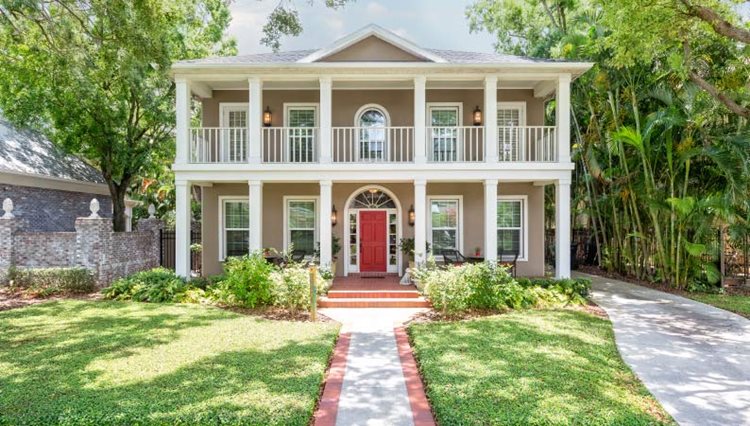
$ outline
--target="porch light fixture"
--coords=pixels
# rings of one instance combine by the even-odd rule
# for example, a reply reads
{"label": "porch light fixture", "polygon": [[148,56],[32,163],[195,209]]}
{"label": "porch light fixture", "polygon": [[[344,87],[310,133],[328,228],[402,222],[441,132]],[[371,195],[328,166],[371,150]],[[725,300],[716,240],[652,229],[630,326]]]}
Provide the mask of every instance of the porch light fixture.
{"label": "porch light fixture", "polygon": [[409,224],[410,226],[414,226],[415,222],[415,214],[414,207],[412,204],[408,212],[408,218]]}
{"label": "porch light fixture", "polygon": [[266,127],[270,127],[272,122],[272,114],[269,106],[267,106],[263,113],[263,125]]}
{"label": "porch light fixture", "polygon": [[337,209],[336,211],[335,205],[332,206],[331,217],[331,222],[332,226],[336,226],[337,222]]}
{"label": "porch light fixture", "polygon": [[473,124],[474,126],[478,126],[482,125],[482,112],[478,105],[474,108],[473,115]]}

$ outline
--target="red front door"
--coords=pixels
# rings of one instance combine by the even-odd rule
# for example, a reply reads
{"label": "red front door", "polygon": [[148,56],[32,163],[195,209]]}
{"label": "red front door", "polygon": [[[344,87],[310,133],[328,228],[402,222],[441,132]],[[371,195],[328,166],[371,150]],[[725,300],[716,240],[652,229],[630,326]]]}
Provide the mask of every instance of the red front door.
{"label": "red front door", "polygon": [[385,211],[359,211],[360,229],[360,272],[387,272],[387,215]]}

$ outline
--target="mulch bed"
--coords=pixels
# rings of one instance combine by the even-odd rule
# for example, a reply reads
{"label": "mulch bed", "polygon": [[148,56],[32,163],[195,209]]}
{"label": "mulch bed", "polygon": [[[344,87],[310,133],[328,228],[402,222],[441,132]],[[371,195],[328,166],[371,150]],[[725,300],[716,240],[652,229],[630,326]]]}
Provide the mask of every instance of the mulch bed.
{"label": "mulch bed", "polygon": [[13,309],[51,301],[71,299],[82,300],[101,300],[101,294],[97,292],[88,294],[64,295],[66,294],[57,295],[44,298],[36,297],[31,296],[22,292],[15,291],[15,292],[6,287],[0,287],[0,311]]}

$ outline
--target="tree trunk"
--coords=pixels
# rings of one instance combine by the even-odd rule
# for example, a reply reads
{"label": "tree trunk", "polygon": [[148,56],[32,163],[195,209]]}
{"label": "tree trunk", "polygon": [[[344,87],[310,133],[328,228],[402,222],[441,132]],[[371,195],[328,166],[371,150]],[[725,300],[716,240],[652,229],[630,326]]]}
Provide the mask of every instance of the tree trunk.
{"label": "tree trunk", "polygon": [[113,228],[114,232],[125,232],[126,228],[127,218],[125,212],[125,198],[127,191],[128,185],[123,183],[119,184],[109,181],[108,184],[112,201],[113,211]]}

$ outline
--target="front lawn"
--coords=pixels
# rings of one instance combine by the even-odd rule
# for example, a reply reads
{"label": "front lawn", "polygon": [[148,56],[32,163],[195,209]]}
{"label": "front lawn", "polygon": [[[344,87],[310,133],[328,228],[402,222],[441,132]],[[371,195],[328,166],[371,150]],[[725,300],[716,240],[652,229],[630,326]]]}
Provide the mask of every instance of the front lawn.
{"label": "front lawn", "polygon": [[0,313],[0,424],[155,424],[290,424],[307,425],[310,421],[338,329],[331,324],[270,321],[198,305],[167,305],[120,302],[60,301]]}
{"label": "front lawn", "polygon": [[717,307],[750,318],[750,296],[738,294],[719,294],[697,293],[688,293],[686,296],[697,301]]}
{"label": "front lawn", "polygon": [[616,349],[611,324],[606,320],[584,312],[568,310],[536,310],[512,312],[508,314],[466,321],[423,323],[410,326],[409,331],[426,386],[427,394],[438,422],[447,425],[542,425],[629,425],[674,424],[671,419],[622,361]]}

